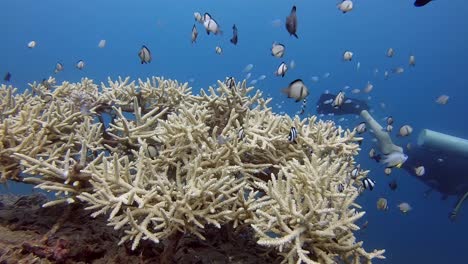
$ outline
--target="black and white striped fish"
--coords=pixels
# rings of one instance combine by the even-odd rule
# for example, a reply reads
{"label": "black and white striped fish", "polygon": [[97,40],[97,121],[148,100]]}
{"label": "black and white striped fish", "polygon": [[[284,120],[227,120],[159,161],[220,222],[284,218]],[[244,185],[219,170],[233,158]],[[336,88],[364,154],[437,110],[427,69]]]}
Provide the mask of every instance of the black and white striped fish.
{"label": "black and white striped fish", "polygon": [[352,179],[356,179],[358,177],[360,170],[360,165],[357,165],[350,173],[350,175]]}
{"label": "black and white striped fish", "polygon": [[245,135],[243,127],[242,129],[241,127],[238,131],[238,139],[241,140],[245,138]]}
{"label": "black and white striped fish", "polygon": [[344,191],[345,187],[341,182],[337,187],[338,191],[338,192],[342,193]]}
{"label": "black and white striped fish", "polygon": [[363,185],[365,189],[368,189],[372,191],[375,185],[375,181],[371,180],[373,179],[368,178],[364,178],[362,181]]}
{"label": "black and white striped fish", "polygon": [[307,104],[307,99],[305,98],[304,97],[303,102],[301,107],[301,111],[299,112],[299,116],[300,115],[304,114]]}
{"label": "black and white striped fish", "polygon": [[143,64],[150,63],[152,59],[150,50],[149,50],[144,44],[138,53],[139,59],[140,57],[141,64]]}
{"label": "black and white striped fish", "polygon": [[295,127],[291,127],[288,137],[288,141],[292,143],[297,143],[296,141],[297,135],[298,137],[297,129]]}
{"label": "black and white striped fish", "polygon": [[225,84],[229,89],[231,89],[235,88],[236,84],[236,82],[234,78],[235,77],[226,77]]}

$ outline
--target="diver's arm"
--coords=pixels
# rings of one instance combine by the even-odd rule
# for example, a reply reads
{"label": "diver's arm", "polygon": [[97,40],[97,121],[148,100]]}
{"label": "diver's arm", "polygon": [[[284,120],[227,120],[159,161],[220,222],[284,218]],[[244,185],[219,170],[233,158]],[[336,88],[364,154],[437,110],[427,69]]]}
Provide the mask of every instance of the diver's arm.
{"label": "diver's arm", "polygon": [[372,129],[374,134],[378,141],[377,143],[380,151],[384,154],[389,154],[393,152],[398,152],[403,153],[403,151],[402,147],[395,145],[392,141],[389,134],[385,131],[384,131],[382,127],[370,114],[367,110],[362,110],[364,111],[361,111],[360,115],[366,122],[368,126]]}

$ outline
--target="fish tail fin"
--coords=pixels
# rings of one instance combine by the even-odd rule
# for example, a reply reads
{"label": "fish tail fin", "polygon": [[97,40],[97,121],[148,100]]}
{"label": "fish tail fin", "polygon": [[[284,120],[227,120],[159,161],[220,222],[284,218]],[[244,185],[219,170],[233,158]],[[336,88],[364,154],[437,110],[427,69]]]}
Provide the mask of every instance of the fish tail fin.
{"label": "fish tail fin", "polygon": [[298,39],[298,35],[295,33],[291,34]]}

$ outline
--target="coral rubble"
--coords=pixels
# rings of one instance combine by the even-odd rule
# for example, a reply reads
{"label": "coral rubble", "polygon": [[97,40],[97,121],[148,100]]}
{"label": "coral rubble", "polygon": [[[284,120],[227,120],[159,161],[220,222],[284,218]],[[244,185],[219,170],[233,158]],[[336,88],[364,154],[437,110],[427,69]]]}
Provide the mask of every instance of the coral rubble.
{"label": "coral rubble", "polygon": [[[259,245],[275,249],[284,262],[333,263],[340,260],[346,263],[370,263],[373,258],[383,258],[384,250],[365,251],[361,242],[357,242],[353,232],[360,228],[354,223],[365,214],[355,202],[361,182],[368,172],[361,170],[358,177],[351,177],[350,172],[356,166],[353,158],[360,151],[354,131],[344,130],[333,123],[317,120],[315,116],[304,119],[275,114],[268,106],[270,99],[263,99],[261,92],[247,86],[245,81],[230,87],[218,80],[218,87],[211,87],[195,95],[186,84],[154,77],[152,79],[132,81],[128,78],[97,85],[87,78],[78,83],[64,83],[56,86],[54,78],[30,85],[32,92],[18,93],[16,89],[4,86],[0,87],[0,165],[1,179],[30,183],[43,190],[55,192],[58,198],[42,205],[46,207],[62,204],[84,203],[93,217],[106,216],[108,224],[121,234],[119,245],[130,243],[131,250],[136,250],[147,240],[157,244],[166,241],[177,242],[182,234],[190,234],[202,240],[207,239],[207,230],[229,226],[236,232],[252,229]],[[297,143],[290,142],[287,137],[292,126],[298,130]]]}

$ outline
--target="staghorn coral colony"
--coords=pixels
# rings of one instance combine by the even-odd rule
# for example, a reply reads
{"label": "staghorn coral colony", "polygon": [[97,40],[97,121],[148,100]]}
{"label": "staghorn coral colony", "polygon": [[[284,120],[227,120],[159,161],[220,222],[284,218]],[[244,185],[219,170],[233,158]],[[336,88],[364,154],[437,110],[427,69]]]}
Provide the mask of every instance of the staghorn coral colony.
{"label": "staghorn coral colony", "polygon": [[[247,228],[254,230],[256,243],[276,250],[285,263],[336,263],[371,263],[373,258],[383,258],[384,250],[364,251],[362,242],[357,242],[354,233],[360,228],[354,223],[366,213],[355,202],[367,171],[360,171],[358,177],[350,177],[350,171],[355,168],[354,156],[360,151],[354,131],[346,131],[330,122],[319,121],[315,116],[304,119],[274,114],[259,90],[255,91],[244,82],[229,86],[218,80],[218,87],[200,91],[199,95],[193,95],[188,84],[155,77],[145,80],[132,81],[128,78],[99,85],[86,78],[79,83],[64,82],[57,86],[53,77],[40,83],[30,84],[32,92],[18,93],[16,88],[3,85],[0,89],[0,171],[2,181],[12,180],[30,183],[43,190],[55,192],[57,199],[42,206],[53,206],[60,203],[85,203],[93,216],[108,215],[108,224],[118,230],[124,230],[120,243],[131,242],[131,248],[136,249],[142,239],[159,243],[181,233],[190,233],[204,240],[204,229],[208,226],[232,225],[233,230],[243,231]],[[298,131],[297,144],[287,139],[292,126]]]}

